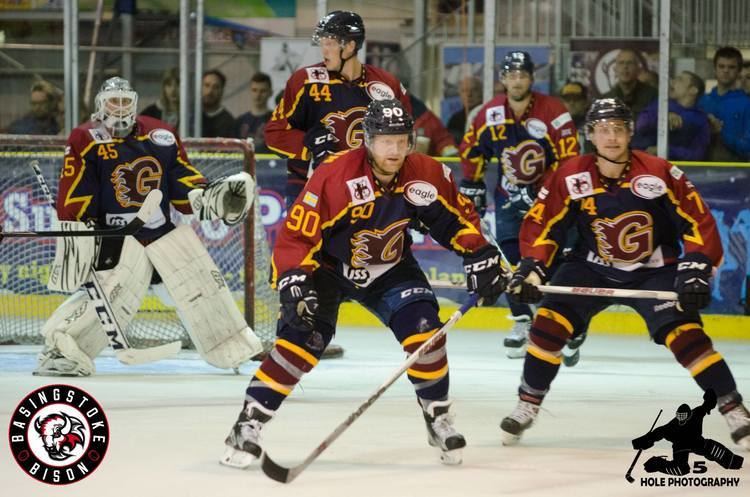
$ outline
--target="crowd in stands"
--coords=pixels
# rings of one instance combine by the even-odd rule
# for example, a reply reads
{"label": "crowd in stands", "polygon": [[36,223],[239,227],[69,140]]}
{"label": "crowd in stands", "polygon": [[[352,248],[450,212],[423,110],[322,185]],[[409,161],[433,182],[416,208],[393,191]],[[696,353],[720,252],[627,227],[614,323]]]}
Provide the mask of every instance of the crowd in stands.
{"label": "crowd in stands", "polygon": [[[750,62],[744,62],[741,52],[733,47],[722,47],[714,54],[713,65],[716,86],[707,93],[704,80],[693,72],[684,70],[670,78],[668,108],[668,158],[672,160],[738,162],[750,159]],[[272,111],[269,104],[273,91],[270,77],[261,72],[252,75],[248,89],[250,105],[248,111],[236,117],[222,103],[227,78],[218,68],[204,72],[202,83],[202,137],[220,137],[253,138],[257,152],[269,152],[263,140],[263,131]],[[616,56],[614,64],[615,84],[602,97],[618,97],[630,107],[637,122],[631,147],[656,152],[658,115],[658,74],[643,66],[637,52],[629,48],[622,48]],[[445,124],[420,100],[412,95],[412,105],[415,111],[418,149],[432,155],[455,155],[473,114],[482,104],[482,82],[478,77],[468,76],[459,81],[458,91],[462,107],[452,115],[444,117]],[[37,79],[30,88],[30,112],[10,124],[4,132],[15,134],[53,135],[62,132],[63,101],[61,91],[46,81]],[[142,114],[161,119],[176,130],[179,126],[179,71],[171,67],[163,73],[160,97],[142,110]],[[560,88],[558,95],[569,111],[581,135],[579,141],[587,152],[590,147],[582,133],[584,117],[592,96],[585,82],[569,81]],[[506,91],[500,84],[494,94]]]}

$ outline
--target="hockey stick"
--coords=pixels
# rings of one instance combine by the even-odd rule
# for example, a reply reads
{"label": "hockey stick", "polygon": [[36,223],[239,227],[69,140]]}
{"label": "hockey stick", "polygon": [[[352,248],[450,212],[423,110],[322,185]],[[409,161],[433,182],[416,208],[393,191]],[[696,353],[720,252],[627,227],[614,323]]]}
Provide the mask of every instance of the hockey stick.
{"label": "hockey stick", "polygon": [[[90,279],[83,285],[93,305],[97,316],[118,360],[124,364],[131,365],[153,362],[174,355],[181,350],[181,342],[177,341],[146,349],[135,349],[130,346],[122,329],[117,322],[114,312],[95,271],[92,266],[89,275]],[[161,190],[151,190],[140,208],[134,221],[138,220],[140,224],[134,233],[138,231],[151,217],[159,207],[162,197]],[[55,207],[51,192],[40,168],[37,160],[31,160],[30,165],[43,192],[54,211]],[[74,232],[61,232],[69,234]]]}
{"label": "hockey stick", "polygon": [[261,468],[264,473],[273,480],[283,483],[290,483],[314,461],[347,429],[401,376],[407,370],[420,358],[427,354],[434,344],[449,331],[462,316],[472,307],[478,304],[479,300],[478,296],[472,295],[467,303],[453,313],[448,321],[431,337],[409,356],[405,362],[363,403],[352,413],[308,455],[306,459],[296,466],[284,467],[273,461],[267,452],[263,452]]}
{"label": "hockey stick", "polygon": [[[541,293],[592,296],[599,297],[622,298],[665,300],[677,300],[678,296],[676,292],[666,291],[610,288],[590,287],[573,287],[546,285],[542,285],[537,287]],[[444,289],[465,289],[465,284],[439,280],[429,280],[428,282],[433,288]]]}
{"label": "hockey stick", "polygon": [[[625,476],[626,480],[630,483],[634,483],[634,479],[631,475],[633,469],[637,461],[643,450],[644,449],[639,449],[634,458]],[[662,412],[661,408],[649,431],[649,434],[653,429],[658,420]]]}

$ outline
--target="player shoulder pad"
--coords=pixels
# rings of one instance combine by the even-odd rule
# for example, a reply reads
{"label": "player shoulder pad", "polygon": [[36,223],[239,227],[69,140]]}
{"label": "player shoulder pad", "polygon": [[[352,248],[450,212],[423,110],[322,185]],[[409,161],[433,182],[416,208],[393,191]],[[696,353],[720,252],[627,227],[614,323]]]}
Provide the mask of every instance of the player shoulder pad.
{"label": "player shoulder pad", "polygon": [[402,94],[406,94],[406,89],[399,82],[396,77],[387,71],[367,64],[365,65],[366,83],[366,91],[372,100],[378,100],[397,99],[396,93],[397,91]]}

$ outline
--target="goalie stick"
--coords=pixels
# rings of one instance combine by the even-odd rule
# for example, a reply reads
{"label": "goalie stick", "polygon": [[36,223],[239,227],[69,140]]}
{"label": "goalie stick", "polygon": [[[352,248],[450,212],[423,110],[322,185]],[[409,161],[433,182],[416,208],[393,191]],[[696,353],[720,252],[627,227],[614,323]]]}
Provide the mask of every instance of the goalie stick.
{"label": "goalie stick", "polygon": [[[181,341],[176,341],[155,347],[143,349],[136,349],[131,347],[122,329],[117,322],[114,312],[95,271],[92,266],[89,275],[90,279],[83,285],[94,307],[95,312],[114,352],[119,361],[124,364],[133,365],[157,361],[176,354],[181,350]],[[151,190],[139,209],[136,217],[126,228],[136,223],[137,227],[130,234],[137,232],[151,217],[159,207],[163,193],[159,190]],[[55,207],[52,195],[37,160],[32,160],[29,164],[32,169],[41,188],[54,212]],[[62,233],[67,236],[79,236],[71,234],[79,232],[63,231]],[[95,231],[85,231],[81,233],[92,233]],[[114,230],[105,230],[110,232]]]}
{"label": "goalie stick", "polygon": [[[634,483],[634,479],[631,475],[633,469],[637,461],[643,450],[644,449],[639,449],[634,458],[625,476],[626,480],[630,483]],[[661,408],[651,427],[649,433],[653,431],[654,427],[658,420],[662,412]]]}
{"label": "goalie stick", "polygon": [[261,464],[262,470],[267,476],[276,481],[283,483],[290,483],[312,463],[347,429],[409,368],[420,358],[427,354],[435,343],[448,332],[463,315],[472,307],[479,303],[478,295],[472,295],[467,303],[453,313],[447,322],[431,337],[409,356],[405,362],[363,403],[353,412],[308,455],[306,459],[296,466],[286,467],[280,465],[271,459],[268,453],[264,451]]}

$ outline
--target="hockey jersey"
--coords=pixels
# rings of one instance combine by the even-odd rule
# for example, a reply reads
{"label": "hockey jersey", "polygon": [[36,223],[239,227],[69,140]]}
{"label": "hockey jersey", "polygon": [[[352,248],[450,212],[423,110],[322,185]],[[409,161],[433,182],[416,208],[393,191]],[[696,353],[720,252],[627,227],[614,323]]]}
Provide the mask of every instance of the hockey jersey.
{"label": "hockey jersey", "polygon": [[555,169],[561,162],[579,154],[579,146],[576,127],[570,114],[558,99],[533,91],[532,98],[525,114],[516,120],[505,95],[498,95],[485,104],[480,109],[465,135],[459,149],[464,178],[474,181],[482,181],[489,161],[496,158],[500,168],[497,189],[504,194],[515,193],[520,185],[541,185],[546,174]]}
{"label": "hockey jersey", "polygon": [[187,196],[190,190],[205,184],[206,180],[198,170],[190,164],[180,141],[167,124],[147,116],[138,116],[132,133],[125,138],[114,138],[98,123],[90,122],[75,128],[70,135],[66,146],[57,199],[58,218],[62,220],[94,220],[101,226],[119,226],[132,220],[146,196],[153,189],[160,189],[164,195],[162,202],[160,215],[154,217],[135,237],[142,239],[153,239],[169,231],[173,226],[170,217],[170,203],[180,212],[187,214],[192,212]]}
{"label": "hockey jersey", "polygon": [[707,205],[682,171],[664,160],[641,151],[632,151],[630,166],[618,183],[607,190],[600,177],[593,153],[571,159],[549,177],[523,221],[519,239],[522,257],[532,257],[550,266],[560,247],[564,246],[568,229],[577,229],[580,238],[573,255],[589,262],[594,269],[620,281],[630,280],[640,271],[672,264],[680,257],[682,244],[686,253],[699,252],[708,257],[714,266],[719,266],[723,254],[719,235],[715,221]]}
{"label": "hockey jersey", "polygon": [[408,155],[398,175],[387,188],[382,188],[373,174],[365,147],[333,155],[315,171],[291,208],[276,243],[272,259],[272,286],[281,274],[293,268],[299,268],[311,272],[322,265],[333,269],[356,285],[365,287],[398,263],[409,250],[411,239],[407,230],[410,220],[416,216],[430,229],[431,236],[440,244],[458,254],[472,253],[487,244],[479,228],[480,221],[471,201],[458,193],[449,168],[426,155],[415,153]]}
{"label": "hockey jersey", "polygon": [[362,76],[354,81],[347,81],[337,72],[327,70],[323,62],[296,70],[286,84],[283,95],[265,128],[265,141],[268,148],[283,157],[288,158],[289,180],[303,185],[307,177],[310,152],[305,146],[304,139],[307,133],[320,136],[330,133],[335,137],[338,151],[355,148],[364,145],[362,124],[367,107],[371,100],[391,98],[399,99],[411,113],[412,108],[404,88],[391,73],[364,63]]}

